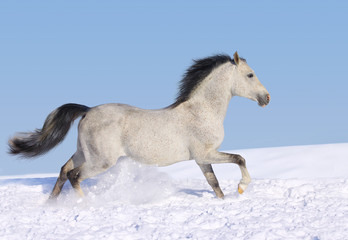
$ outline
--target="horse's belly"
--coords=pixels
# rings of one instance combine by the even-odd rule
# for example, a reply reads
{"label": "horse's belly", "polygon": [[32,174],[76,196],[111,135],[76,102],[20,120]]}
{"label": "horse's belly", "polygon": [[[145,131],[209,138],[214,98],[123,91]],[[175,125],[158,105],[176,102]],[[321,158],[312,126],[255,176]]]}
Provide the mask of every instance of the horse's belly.
{"label": "horse's belly", "polygon": [[162,166],[166,166],[178,162],[188,160],[190,159],[190,154],[188,149],[186,145],[181,141],[172,136],[172,138],[168,137],[157,138],[155,135],[151,138],[133,138],[128,141],[124,143],[125,151],[126,155],[139,162],[150,165]]}

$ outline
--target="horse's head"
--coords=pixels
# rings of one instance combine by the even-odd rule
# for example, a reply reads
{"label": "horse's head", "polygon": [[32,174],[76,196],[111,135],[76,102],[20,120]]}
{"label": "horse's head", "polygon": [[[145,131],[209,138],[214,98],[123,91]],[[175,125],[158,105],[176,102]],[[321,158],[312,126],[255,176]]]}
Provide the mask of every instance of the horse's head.
{"label": "horse's head", "polygon": [[261,83],[252,69],[248,65],[244,59],[240,59],[237,52],[235,52],[234,57],[235,69],[234,73],[235,73],[234,79],[235,83],[232,91],[232,95],[240,96],[241,97],[245,97],[258,102],[259,106],[265,107],[270,101],[270,95],[266,89]]}

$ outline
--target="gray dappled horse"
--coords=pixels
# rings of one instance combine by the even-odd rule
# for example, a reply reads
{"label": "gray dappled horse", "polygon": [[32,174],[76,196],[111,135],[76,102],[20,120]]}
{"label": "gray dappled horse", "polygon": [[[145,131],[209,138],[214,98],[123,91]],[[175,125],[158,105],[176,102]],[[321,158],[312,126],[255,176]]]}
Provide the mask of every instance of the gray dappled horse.
{"label": "gray dappled horse", "polygon": [[219,199],[224,197],[212,168],[211,164],[222,163],[235,163],[240,167],[242,178],[238,186],[239,193],[243,193],[251,180],[246,167],[245,159],[239,155],[219,152],[218,149],[224,139],[224,130],[223,123],[230,99],[234,96],[245,97],[258,102],[261,107],[268,104],[270,100],[270,95],[247,64],[245,59],[240,58],[236,52],[233,59],[226,55],[218,55],[198,60],[188,69],[180,84],[180,90],[176,101],[171,105],[165,108],[156,110],[146,110],[123,104],[107,104],[90,108],[86,106],[75,104],[65,104],[49,114],[42,128],[33,132],[23,133],[9,140],[10,152],[14,154],[20,154],[26,157],[34,157],[47,152],[63,140],[74,120],[81,117],[78,127],[78,139],[77,150],[62,168],[59,177],[49,198],[55,198],[59,195],[65,182],[69,179],[73,187],[79,195],[84,196],[79,182],[105,171],[116,163],[120,157],[127,156],[141,163],[158,166],[165,166],[187,160],[194,159],[200,168]]}

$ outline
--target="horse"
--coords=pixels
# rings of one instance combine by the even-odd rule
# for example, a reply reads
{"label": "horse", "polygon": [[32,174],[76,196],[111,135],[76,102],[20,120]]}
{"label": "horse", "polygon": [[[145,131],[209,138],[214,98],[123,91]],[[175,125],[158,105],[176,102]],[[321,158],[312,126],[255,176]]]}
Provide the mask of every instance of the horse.
{"label": "horse", "polygon": [[49,198],[56,199],[59,195],[66,181],[69,180],[73,188],[80,197],[85,196],[80,185],[81,181],[95,176],[105,171],[115,164],[122,157],[128,157],[143,164],[159,166],[166,166],[182,161],[191,160],[195,161],[218,198],[225,198],[211,164],[232,163],[237,164],[241,170],[242,178],[238,185],[238,192],[242,195],[251,181],[244,158],[237,154],[231,154],[218,151],[224,137],[224,130],[223,123],[227,110],[229,102],[234,95],[247,98],[257,102],[262,108],[270,102],[270,96],[267,90],[260,82],[254,72],[248,65],[246,61],[235,52],[232,59],[229,55],[223,54],[215,55],[197,60],[188,68],[180,83],[177,98],[173,104],[161,109],[147,110],[124,104],[112,103],[96,106],[91,108],[83,105],[70,103],[61,106],[49,114],[44,123],[43,127],[34,131],[15,135],[9,141],[9,152],[30,158],[44,154],[57,145],[63,140],[73,122],[79,117],[77,150],[72,156],[62,167],[58,178]]}

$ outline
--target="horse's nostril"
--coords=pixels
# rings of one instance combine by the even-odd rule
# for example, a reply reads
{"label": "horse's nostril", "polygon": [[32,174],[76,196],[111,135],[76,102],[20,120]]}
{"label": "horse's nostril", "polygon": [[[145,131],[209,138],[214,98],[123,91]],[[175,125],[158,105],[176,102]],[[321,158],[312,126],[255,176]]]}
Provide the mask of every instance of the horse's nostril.
{"label": "horse's nostril", "polygon": [[267,94],[267,101],[269,102],[271,98],[269,94]]}

